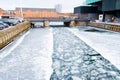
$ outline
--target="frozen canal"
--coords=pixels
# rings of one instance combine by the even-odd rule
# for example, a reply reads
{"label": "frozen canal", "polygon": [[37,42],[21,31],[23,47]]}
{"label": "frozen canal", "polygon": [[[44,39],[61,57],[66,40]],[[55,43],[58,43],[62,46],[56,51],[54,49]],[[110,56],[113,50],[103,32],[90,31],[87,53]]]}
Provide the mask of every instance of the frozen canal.
{"label": "frozen canal", "polygon": [[[83,41],[84,40],[83,38],[85,37],[80,37],[79,35],[83,36],[87,36],[88,40],[96,41],[92,39],[91,40],[90,35],[93,39],[93,33],[91,32],[87,32],[84,30],[88,29],[89,31],[89,28],[66,28],[61,27],[59,28],[50,28],[46,29],[40,28],[36,29],[32,29],[18,39],[0,52],[0,80],[120,80],[120,70],[113,65],[113,63],[111,64],[110,60],[105,59],[106,57],[107,56],[103,56],[104,51],[99,50],[96,48],[90,48],[92,47],[87,40]],[[94,35],[94,38],[98,36],[97,34],[103,36],[103,33],[99,34],[96,30],[96,35]],[[112,32],[106,31],[104,35],[110,33],[114,35],[116,33]],[[108,36],[106,35],[106,37],[110,37]],[[99,40],[101,39],[103,38],[99,38]],[[117,51],[119,52],[119,48]]]}
{"label": "frozen canal", "polygon": [[53,29],[54,37],[54,50],[52,58],[53,58],[53,73],[51,77],[51,80],[120,80],[120,71],[107,60],[104,58],[97,52],[90,47],[88,45],[75,35],[69,31],[68,30],[67,28],[55,28]]}
{"label": "frozen canal", "polygon": [[[53,51],[53,37],[52,30],[50,29],[33,29],[31,30],[21,37],[20,38],[20,39],[15,42],[15,45],[12,45],[8,46],[9,49],[2,51],[1,54],[0,58],[3,58],[0,61],[0,80],[49,80],[50,76],[52,73],[52,67],[51,69],[52,62],[52,58],[51,58]],[[8,55],[3,55],[6,54]]]}

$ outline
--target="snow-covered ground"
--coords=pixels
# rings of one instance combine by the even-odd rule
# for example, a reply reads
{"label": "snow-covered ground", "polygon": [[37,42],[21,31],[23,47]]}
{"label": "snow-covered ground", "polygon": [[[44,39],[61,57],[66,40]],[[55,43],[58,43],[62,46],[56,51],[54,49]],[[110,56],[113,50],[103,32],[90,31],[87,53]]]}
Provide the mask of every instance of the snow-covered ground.
{"label": "snow-covered ground", "polygon": [[1,51],[0,52],[0,80],[49,80],[50,77],[52,73],[52,58],[51,58],[53,51],[53,38],[52,29],[33,29],[31,30],[22,36],[17,40],[7,47]]}
{"label": "snow-covered ground", "polygon": [[[107,59],[113,64],[120,70],[120,33],[106,30],[101,29],[97,28],[89,27],[80,27],[76,28],[70,28],[68,29],[78,37],[81,39],[93,48],[98,52],[104,57]],[[93,32],[89,30],[91,30],[94,29],[98,31]],[[86,31],[87,30],[89,31]]]}
{"label": "snow-covered ground", "polygon": [[120,80],[120,57],[120,48],[119,50],[120,44],[120,33],[95,28],[91,27],[83,27],[71,28],[63,27],[59,27],[57,28],[38,28],[36,29],[34,28],[30,30],[19,38],[0,51],[0,80]]}

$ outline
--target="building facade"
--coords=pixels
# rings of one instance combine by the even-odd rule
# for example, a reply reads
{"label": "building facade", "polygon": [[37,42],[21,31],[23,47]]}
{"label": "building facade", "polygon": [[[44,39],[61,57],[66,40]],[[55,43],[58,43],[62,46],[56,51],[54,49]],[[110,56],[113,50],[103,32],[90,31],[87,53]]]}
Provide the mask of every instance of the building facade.
{"label": "building facade", "polygon": [[78,15],[77,16],[77,18],[84,19],[89,19],[90,20],[94,18],[95,19],[97,19],[96,15],[97,16],[96,14],[99,12],[97,11],[98,7],[96,6],[77,6],[79,7],[75,7],[74,10],[74,14]]}
{"label": "building facade", "polygon": [[[114,20],[112,20],[114,16],[114,19],[118,18],[116,19],[120,20],[120,0],[86,0],[86,4],[89,5],[85,8],[82,8],[82,6],[78,8],[79,9],[74,8],[74,13],[78,13],[83,14],[81,13],[86,12],[86,15],[88,12],[88,14],[92,12],[92,13],[96,14],[98,18],[96,18],[94,19],[99,19],[100,15],[103,15],[103,17],[102,21],[107,21],[109,18],[112,22]],[[93,9],[92,10],[93,7],[97,7]],[[91,17],[95,18],[93,16]]]}
{"label": "building facade", "polygon": [[107,21],[108,19],[112,21],[110,22],[113,22],[117,20],[118,20],[119,23],[120,20],[120,0],[86,0],[86,3],[89,5],[94,5],[98,6],[98,11],[103,12],[98,14],[102,14],[103,16],[103,21]]}
{"label": "building facade", "polygon": [[86,0],[86,4],[92,4],[98,2],[103,0]]}
{"label": "building facade", "polygon": [[0,16],[3,15],[4,11],[4,9],[3,11],[0,7]]}
{"label": "building facade", "polygon": [[22,9],[19,7],[18,7],[14,10],[4,10],[0,9],[0,15],[3,16],[9,16],[16,17],[20,17],[24,16],[22,17],[27,19],[28,18],[65,18],[68,17],[66,18],[70,17],[68,18],[74,17],[74,14],[72,13],[61,13],[57,12],[55,8],[22,8]]}
{"label": "building facade", "polygon": [[[59,16],[59,15],[56,11],[55,9],[41,8],[22,8],[22,13],[24,18],[58,18]],[[20,16],[21,15],[20,8],[16,8],[16,15]]]}
{"label": "building facade", "polygon": [[106,16],[107,15],[113,16],[119,18],[120,18],[120,0],[110,0],[112,1],[107,0],[103,0],[102,5],[102,10]]}

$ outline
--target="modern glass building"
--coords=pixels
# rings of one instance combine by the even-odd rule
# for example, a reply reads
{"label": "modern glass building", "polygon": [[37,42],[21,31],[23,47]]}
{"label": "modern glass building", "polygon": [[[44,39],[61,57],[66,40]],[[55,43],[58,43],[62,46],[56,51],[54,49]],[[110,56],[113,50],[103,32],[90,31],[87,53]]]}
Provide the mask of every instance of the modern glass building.
{"label": "modern glass building", "polygon": [[74,8],[74,13],[86,14],[87,13],[97,13],[98,7],[96,6],[79,6]]}
{"label": "modern glass building", "polygon": [[74,9],[74,13],[78,13],[82,14],[86,13],[85,14],[89,13],[87,14],[91,13],[94,14],[92,13],[97,14],[98,14],[98,16],[99,18],[99,15],[103,15],[103,21],[107,21],[105,20],[110,19],[113,17],[118,18],[120,22],[120,0],[86,0],[86,4],[89,5],[85,7],[83,6],[75,7]]}
{"label": "modern glass building", "polygon": [[103,0],[86,0],[86,3],[89,4],[95,3]]}
{"label": "modern glass building", "polygon": [[119,18],[120,21],[120,0],[103,0],[102,3],[102,11],[103,11],[105,15],[109,15]]}
{"label": "modern glass building", "polygon": [[102,13],[101,9],[102,10],[101,4],[102,6],[102,0],[86,0],[86,4],[88,5],[84,6],[79,6],[74,8],[74,13],[76,14],[85,15],[85,14],[89,16],[86,16],[90,19],[98,19],[99,13]]}
{"label": "modern glass building", "polygon": [[103,0],[102,5],[102,10],[105,11],[111,11],[120,10],[120,0],[109,0],[111,1],[107,0]]}

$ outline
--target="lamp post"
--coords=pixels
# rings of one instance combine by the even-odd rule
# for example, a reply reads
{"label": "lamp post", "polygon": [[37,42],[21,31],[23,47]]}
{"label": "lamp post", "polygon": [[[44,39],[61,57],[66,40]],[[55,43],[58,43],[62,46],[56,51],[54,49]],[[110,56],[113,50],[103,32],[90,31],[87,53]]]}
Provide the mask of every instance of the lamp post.
{"label": "lamp post", "polygon": [[20,0],[21,7],[20,8],[20,15],[23,19],[23,15],[22,4],[22,0]]}

